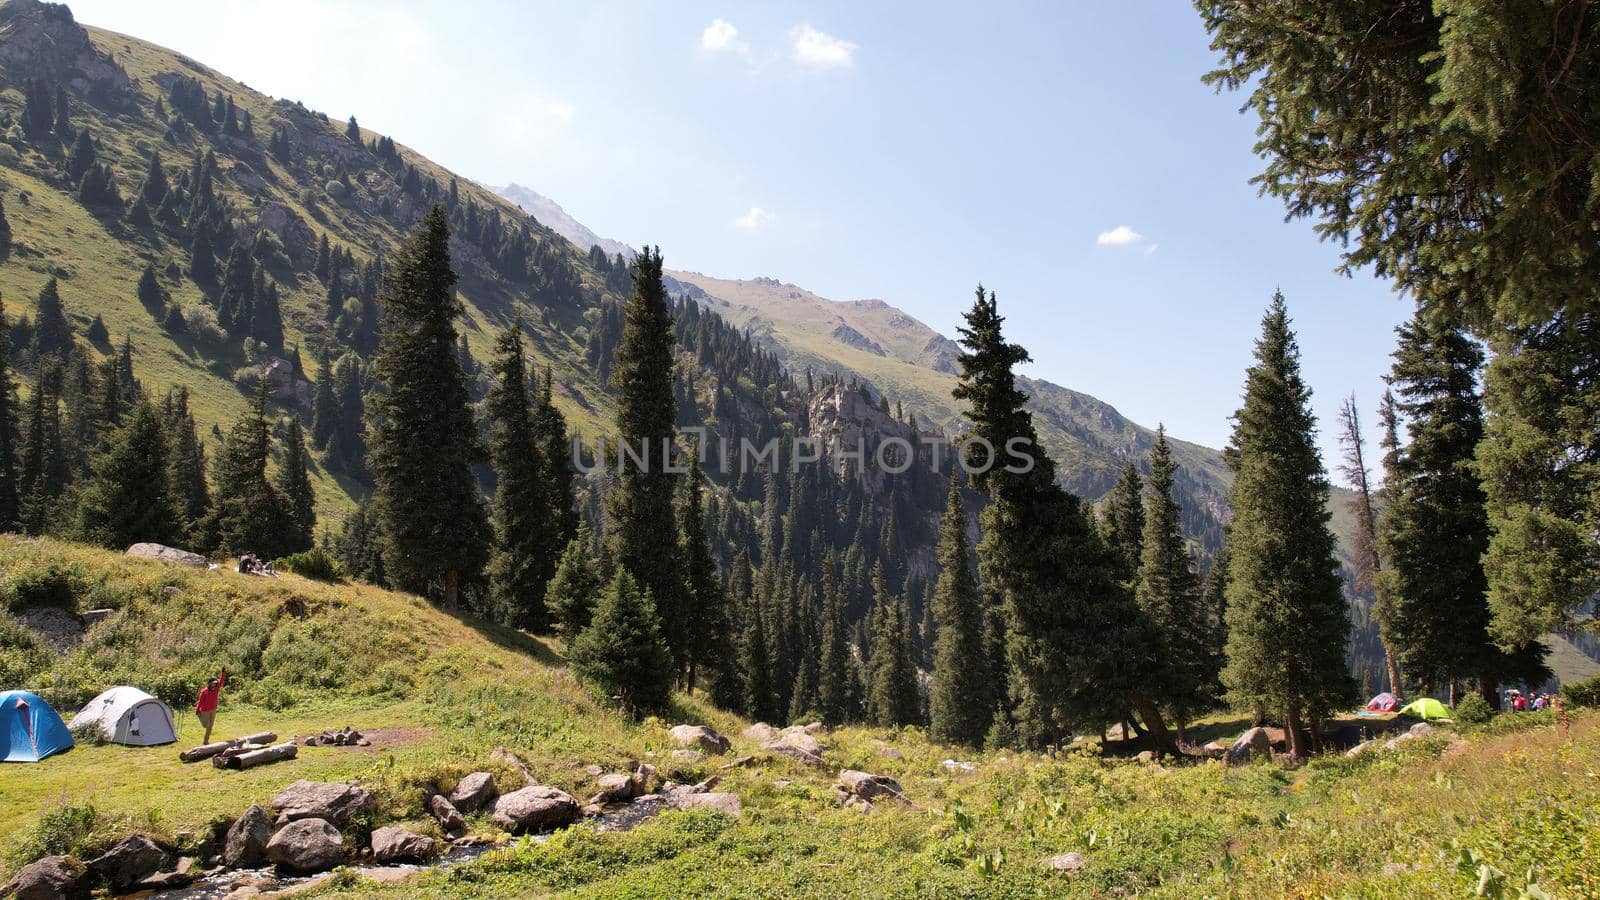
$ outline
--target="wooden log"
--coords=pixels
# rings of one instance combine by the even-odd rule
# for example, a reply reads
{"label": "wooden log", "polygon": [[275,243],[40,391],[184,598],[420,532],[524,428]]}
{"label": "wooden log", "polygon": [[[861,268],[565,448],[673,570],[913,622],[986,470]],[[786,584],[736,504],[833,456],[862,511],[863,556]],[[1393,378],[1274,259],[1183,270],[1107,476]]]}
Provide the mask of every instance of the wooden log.
{"label": "wooden log", "polygon": [[228,751],[213,758],[213,763],[217,768],[241,770],[297,757],[298,747],[293,741],[259,749]]}
{"label": "wooden log", "polygon": [[180,752],[179,757],[182,762],[190,763],[213,757],[230,749],[234,749],[247,744],[269,744],[277,740],[277,735],[271,731],[204,745],[186,751]]}

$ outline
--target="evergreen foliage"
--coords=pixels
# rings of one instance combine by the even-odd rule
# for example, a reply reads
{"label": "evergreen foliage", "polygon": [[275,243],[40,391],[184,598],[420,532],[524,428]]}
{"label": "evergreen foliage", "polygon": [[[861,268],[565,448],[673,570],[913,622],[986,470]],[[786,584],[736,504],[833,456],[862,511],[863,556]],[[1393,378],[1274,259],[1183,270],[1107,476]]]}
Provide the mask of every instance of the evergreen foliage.
{"label": "evergreen foliage", "polygon": [[542,633],[548,626],[544,598],[550,573],[544,562],[553,557],[560,537],[555,533],[542,473],[546,463],[534,424],[527,381],[525,354],[520,322],[515,322],[498,337],[494,365],[495,385],[486,399],[490,456],[497,479],[493,511],[494,545],[489,564],[489,600],[493,618],[505,624]]}
{"label": "evergreen foliage", "polygon": [[295,551],[299,542],[293,527],[293,512],[288,498],[268,480],[267,470],[271,451],[270,425],[266,417],[267,389],[263,382],[256,391],[251,408],[230,430],[213,463],[214,503],[202,527],[205,548],[229,555],[252,553],[269,560]]}
{"label": "evergreen foliage", "polygon": [[992,722],[992,712],[996,700],[984,644],[982,599],[971,567],[964,502],[959,478],[952,477],[937,553],[941,569],[930,606],[935,628],[933,678],[929,701],[931,738],[941,742],[980,747]]}
{"label": "evergreen foliage", "polygon": [[166,438],[160,416],[149,403],[139,402],[125,423],[110,435],[105,446],[97,456],[78,505],[76,535],[80,540],[119,550],[138,542],[175,543],[179,533],[179,519],[170,494],[168,476],[169,458]]}
{"label": "evergreen foliage", "polygon": [[590,549],[590,535],[586,526],[580,526],[577,535],[566,544],[554,574],[547,587],[544,599],[548,619],[557,634],[567,641],[569,646],[590,623],[596,598],[605,585]]}
{"label": "evergreen foliage", "polygon": [[594,610],[592,621],[571,645],[568,655],[569,663],[578,677],[594,685],[604,696],[630,712],[655,710],[663,707],[668,699],[673,667],[672,655],[660,633],[660,622],[655,606],[627,570],[619,568]]}
{"label": "evergreen foliage", "polygon": [[289,553],[297,553],[311,548],[314,539],[316,522],[314,490],[309,477],[303,430],[299,416],[290,416],[283,440],[284,450],[275,485],[287,500],[289,513],[289,532],[285,537],[285,546]]}
{"label": "evergreen foliage", "polygon": [[48,356],[64,360],[74,346],[74,335],[72,327],[67,318],[56,278],[52,276],[40,290],[37,299],[33,330],[32,354],[36,360]]}
{"label": "evergreen foliage", "polygon": [[[0,531],[13,531],[19,526],[21,514],[21,498],[16,456],[19,442],[16,389],[12,378],[10,325],[5,312],[3,299],[0,299]],[[43,391],[41,386],[36,392]]]}

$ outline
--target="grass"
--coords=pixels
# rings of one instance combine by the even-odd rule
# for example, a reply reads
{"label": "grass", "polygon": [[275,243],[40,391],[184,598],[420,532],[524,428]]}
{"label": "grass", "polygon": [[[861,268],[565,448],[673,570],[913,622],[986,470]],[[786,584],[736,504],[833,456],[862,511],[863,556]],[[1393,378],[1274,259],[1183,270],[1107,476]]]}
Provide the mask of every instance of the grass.
{"label": "grass", "polygon": [[[1585,712],[1564,728],[1549,712],[1498,717],[1488,724],[1407,742],[1395,751],[1324,758],[1292,771],[1267,763],[1229,770],[1218,763],[1161,767],[1101,757],[1095,744],[1068,756],[975,752],[930,744],[918,729],[842,728],[828,735],[827,770],[815,770],[781,758],[719,773],[720,758],[675,765],[680,782],[720,773],[745,806],[737,821],[706,810],[667,814],[627,834],[598,833],[580,825],[545,842],[517,841],[481,860],[385,886],[347,876],[322,888],[326,895],[420,897],[589,896],[1101,896],[1122,891],[1157,896],[1462,896],[1482,882],[1507,897],[1534,883],[1552,896],[1593,896],[1600,885],[1600,715]],[[361,779],[381,800],[370,825],[399,820],[427,832],[419,807],[423,788],[447,789],[501,745],[517,750],[540,780],[584,796],[592,789],[584,765],[618,768],[638,759],[674,770],[667,730],[675,722],[706,722],[733,738],[735,756],[755,753],[741,720],[681,694],[663,717],[632,723],[598,706],[562,669],[558,646],[443,614],[412,597],[359,586],[180,569],[63,543],[0,538],[0,595],[5,601],[114,606],[120,610],[68,655],[46,654],[22,685],[58,699],[64,710],[114,682],[145,686],[175,703],[180,725],[179,747],[135,748],[85,744],[37,765],[0,768],[0,859],[7,870],[53,847],[85,854],[132,830],[146,830],[196,847],[213,827],[297,779]],[[286,737],[351,725],[375,735],[375,748],[303,748],[299,759],[240,773],[178,763],[175,750],[199,741],[188,703],[199,676],[225,661],[235,673],[218,722],[223,736],[270,729]],[[897,777],[913,806],[881,806],[869,815],[838,806],[831,785],[842,767]],[[1196,725],[1208,736],[1231,737],[1247,723],[1219,715]],[[1084,866],[1072,875],[1049,870],[1047,858],[1081,852]],[[17,631],[0,628],[0,654],[17,652]],[[974,763],[971,773],[945,767],[949,758]]]}

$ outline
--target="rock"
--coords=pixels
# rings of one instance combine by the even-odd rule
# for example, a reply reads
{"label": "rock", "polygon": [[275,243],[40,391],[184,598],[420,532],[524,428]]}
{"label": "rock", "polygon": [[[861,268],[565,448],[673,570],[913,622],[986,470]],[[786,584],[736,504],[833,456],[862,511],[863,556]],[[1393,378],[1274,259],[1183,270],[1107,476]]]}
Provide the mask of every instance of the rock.
{"label": "rock", "polygon": [[809,765],[820,767],[825,765],[821,755],[824,748],[818,739],[801,729],[786,729],[775,738],[761,745],[761,749],[788,757]]}
{"label": "rock", "polygon": [[1394,749],[1406,741],[1413,740],[1418,736],[1410,732],[1406,732],[1386,741],[1383,745],[1384,750],[1390,750]]}
{"label": "rock", "polygon": [[470,814],[487,806],[499,794],[492,775],[487,772],[475,772],[463,777],[448,797],[451,804],[464,815]]}
{"label": "rock", "polygon": [[142,542],[131,545],[124,553],[129,557],[151,560],[172,564],[203,568],[208,564],[205,557],[192,552],[155,543]]}
{"label": "rock", "polygon": [[777,736],[778,730],[769,724],[763,723],[756,723],[745,729],[741,734],[745,739],[760,743],[771,741]]}
{"label": "rock", "polygon": [[679,725],[672,728],[670,734],[673,741],[680,747],[698,750],[707,754],[727,753],[731,748],[730,742],[714,730],[704,725]]}
{"label": "rock", "polygon": [[897,748],[890,746],[879,748],[879,755],[885,758],[897,761],[904,761],[905,757],[902,751]]}
{"label": "rock", "polygon": [[170,871],[151,875],[141,880],[131,887],[134,892],[157,892],[181,889],[188,886],[194,882],[195,876],[186,872]]}
{"label": "rock", "polygon": [[1222,742],[1213,740],[1207,743],[1201,748],[1204,755],[1208,757],[1218,757],[1225,756],[1229,748],[1228,745]]}
{"label": "rock", "polygon": [[680,809],[688,809],[700,807],[711,807],[733,817],[740,817],[742,810],[739,794],[729,792],[701,792],[684,794],[673,801],[673,805]]}
{"label": "rock", "polygon": [[1408,732],[1411,736],[1418,737],[1426,736],[1433,733],[1435,729],[1427,723],[1423,722],[1412,725]]}
{"label": "rock", "polygon": [[1347,757],[1355,757],[1360,755],[1370,749],[1375,742],[1372,740],[1366,740],[1346,750],[1344,754]]}
{"label": "rock", "polygon": [[804,733],[813,735],[825,733],[825,726],[819,721],[815,721],[802,726]]}
{"label": "rock", "polygon": [[85,629],[85,623],[70,610],[51,604],[26,606],[12,614],[57,652],[65,654],[82,643]]}
{"label": "rock", "polygon": [[489,755],[490,762],[504,766],[520,774],[524,780],[524,785],[535,783],[531,772],[526,765],[516,754],[504,747],[498,747]]}
{"label": "rock", "polygon": [[885,797],[905,802],[906,800],[902,787],[896,780],[887,776],[873,774],[856,770],[845,770],[840,773],[836,790],[841,792],[846,798],[853,797],[860,800],[877,801]]}
{"label": "rock", "polygon": [[428,801],[428,810],[446,833],[455,834],[465,831],[466,825],[464,819],[460,813],[444,795],[433,794]]}
{"label": "rock", "polygon": [[87,862],[87,870],[92,879],[109,883],[113,888],[124,889],[170,865],[173,861],[173,855],[145,835],[135,834],[119,840],[99,856]]}
{"label": "rock", "polygon": [[1262,727],[1253,727],[1240,736],[1231,746],[1227,753],[1228,765],[1238,765],[1246,763],[1257,756],[1271,759],[1271,739],[1266,729]]}
{"label": "rock", "polygon": [[71,856],[58,856],[45,857],[20,869],[12,879],[0,887],[0,897],[14,898],[18,900],[56,900],[89,896],[82,884],[85,874],[84,864]]}
{"label": "rock", "polygon": [[620,773],[613,773],[601,777],[597,783],[599,791],[590,799],[590,803],[608,803],[627,802],[644,793],[637,776]]}
{"label": "rock", "polygon": [[373,830],[371,837],[371,844],[375,861],[384,864],[406,861],[424,861],[435,855],[436,843],[432,838],[417,834],[397,826],[389,826]]}
{"label": "rock", "polygon": [[343,864],[345,860],[343,841],[339,832],[328,820],[318,817],[308,817],[294,820],[283,826],[273,835],[266,848],[267,859],[285,870],[303,874],[308,874],[326,871]]}
{"label": "rock", "polygon": [[223,863],[231,868],[247,868],[260,865],[265,859],[266,847],[272,836],[272,825],[265,811],[258,805],[253,805],[228,829],[222,856]]}
{"label": "rock", "polygon": [[597,778],[601,776],[605,773],[605,769],[601,766],[596,764],[593,764],[583,767],[586,774],[593,778]]}
{"label": "rock", "polygon": [[[82,612],[80,617],[86,630],[115,614],[116,610],[112,609],[90,609]],[[163,588],[164,595],[169,590],[178,591],[175,587],[170,585]]]}
{"label": "rock", "polygon": [[958,761],[954,759],[945,759],[941,764],[947,770],[953,772],[971,772],[976,770],[976,766],[973,763],[964,761]]}
{"label": "rock", "polygon": [[705,793],[711,791],[722,782],[721,776],[713,775],[694,785],[690,789],[692,793]]}
{"label": "rock", "polygon": [[557,789],[538,785],[533,785],[501,796],[494,802],[493,821],[504,830],[514,833],[543,830],[568,825],[576,819],[579,813],[579,803],[570,795]]}
{"label": "rock", "polygon": [[370,793],[361,787],[346,783],[314,782],[299,779],[275,796],[270,804],[278,814],[277,825],[304,819],[323,819],[337,827],[347,826],[356,815],[370,808],[372,801]]}
{"label": "rock", "polygon": [[1150,764],[1156,762],[1158,756],[1152,751],[1147,750],[1139,752],[1135,757],[1135,761],[1144,764]]}
{"label": "rock", "polygon": [[723,771],[752,766],[758,762],[757,758],[753,756],[742,756],[731,762],[718,767],[719,770]]}
{"label": "rock", "polygon": [[847,796],[843,803],[844,808],[852,808],[864,813],[869,813],[873,811],[874,807],[872,802],[853,796]]}
{"label": "rock", "polygon": [[1083,866],[1085,861],[1083,854],[1076,852],[1071,852],[1050,857],[1046,862],[1047,867],[1059,872],[1075,872]]}

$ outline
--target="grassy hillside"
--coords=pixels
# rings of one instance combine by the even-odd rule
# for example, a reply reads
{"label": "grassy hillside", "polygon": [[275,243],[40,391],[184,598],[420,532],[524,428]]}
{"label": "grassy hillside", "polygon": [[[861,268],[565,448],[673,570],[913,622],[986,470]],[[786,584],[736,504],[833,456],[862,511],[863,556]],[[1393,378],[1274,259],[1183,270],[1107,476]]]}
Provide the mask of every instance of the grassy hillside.
{"label": "grassy hillside", "polygon": [[[1463,896],[1487,874],[1512,896],[1530,879],[1553,896],[1591,896],[1600,886],[1600,716],[1582,713],[1564,730],[1547,714],[1523,714],[1478,730],[1413,741],[1400,750],[1324,759],[1296,771],[1263,764],[1229,770],[1216,763],[1161,767],[1101,757],[1093,748],[1063,757],[963,751],[929,744],[918,731],[850,728],[828,734],[824,770],[775,757],[721,773],[725,756],[679,766],[683,780],[720,773],[745,806],[737,821],[706,810],[667,814],[627,834],[599,833],[581,824],[545,842],[520,840],[473,863],[387,886],[345,877],[323,887],[331,895],[428,897],[583,896],[1099,896],[1125,892],[1164,896]],[[271,729],[285,736],[353,725],[375,738],[373,748],[303,748],[299,759],[240,773],[178,763],[174,747],[81,746],[39,764],[0,770],[0,865],[8,869],[48,849],[86,853],[136,829],[184,842],[297,779],[360,779],[381,801],[372,825],[395,820],[429,832],[417,809],[424,787],[448,788],[501,745],[520,753],[539,780],[582,795],[593,789],[583,767],[644,759],[671,768],[667,727],[677,721],[707,722],[734,738],[734,756],[757,752],[740,722],[681,695],[665,717],[632,724],[596,705],[563,670],[559,647],[446,615],[413,597],[364,587],[173,568],[67,544],[0,537],[0,578],[7,610],[45,603],[118,610],[65,655],[45,650],[6,614],[0,616],[0,681],[40,690],[68,711],[106,685],[131,681],[178,705],[182,748],[199,740],[187,707],[203,674],[225,662],[235,674],[218,721],[222,736]],[[912,805],[881,804],[870,815],[838,806],[831,785],[842,767],[873,771],[898,778]],[[1044,861],[1064,853],[1083,854],[1074,874],[1052,871]],[[1205,726],[1207,735],[1230,737],[1247,723],[1224,718]],[[471,830],[492,837],[494,827],[479,817]],[[971,772],[944,766],[951,757],[973,765]]]}

